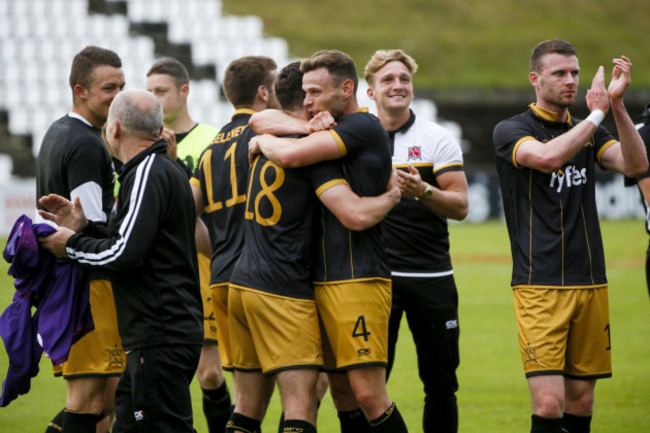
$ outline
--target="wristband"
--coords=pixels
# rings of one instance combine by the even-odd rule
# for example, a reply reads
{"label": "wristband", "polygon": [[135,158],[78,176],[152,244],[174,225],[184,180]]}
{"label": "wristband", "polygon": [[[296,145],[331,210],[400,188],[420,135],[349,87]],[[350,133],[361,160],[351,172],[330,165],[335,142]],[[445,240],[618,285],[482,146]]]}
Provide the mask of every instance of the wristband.
{"label": "wristband", "polygon": [[604,119],[605,115],[601,110],[597,109],[593,110],[585,120],[592,122],[596,127],[598,127],[602,121]]}

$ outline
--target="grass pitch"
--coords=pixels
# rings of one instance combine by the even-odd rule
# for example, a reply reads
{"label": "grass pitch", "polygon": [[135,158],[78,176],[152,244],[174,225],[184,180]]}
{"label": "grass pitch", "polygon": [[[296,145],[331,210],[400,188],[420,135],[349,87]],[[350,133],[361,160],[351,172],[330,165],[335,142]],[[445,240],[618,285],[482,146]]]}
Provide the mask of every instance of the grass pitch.
{"label": "grass pitch", "polygon": [[[503,222],[496,221],[482,224],[451,224],[452,255],[460,298],[461,364],[458,372],[460,385],[459,395],[460,433],[488,432],[511,433],[528,431],[530,414],[529,396],[519,354],[510,287],[511,264],[506,230]],[[649,315],[650,304],[645,283],[644,260],[648,241],[641,220],[627,221],[605,221],[602,225],[608,268],[614,373],[613,378],[600,381],[597,387],[592,431],[612,433],[640,433],[648,431],[650,424],[650,325]],[[41,372],[32,382],[32,390],[0,410],[0,432],[43,432],[48,422],[65,404],[65,384],[52,376],[49,361],[44,358],[41,363]],[[418,376],[414,349],[408,327],[404,322],[398,345],[396,363],[389,385],[389,394],[399,407],[411,432],[421,432],[423,393]],[[327,395],[319,413],[318,428],[321,433],[338,432],[338,420],[330,399]],[[1,262],[0,267],[0,311],[11,302],[13,294],[12,280],[6,276],[7,263]],[[267,432],[276,432],[281,409],[275,393],[262,428]],[[199,433],[207,433],[207,428],[202,414],[199,388],[195,380],[192,389],[195,405],[195,427]],[[0,350],[0,377],[4,379],[8,363],[4,350]]]}

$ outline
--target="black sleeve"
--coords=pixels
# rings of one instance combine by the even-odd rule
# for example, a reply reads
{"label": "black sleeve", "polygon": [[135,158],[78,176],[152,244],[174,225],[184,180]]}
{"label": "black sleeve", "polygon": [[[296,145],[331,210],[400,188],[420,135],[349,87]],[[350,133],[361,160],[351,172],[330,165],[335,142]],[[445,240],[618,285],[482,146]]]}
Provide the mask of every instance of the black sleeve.
{"label": "black sleeve", "polygon": [[184,163],[181,159],[177,158],[176,161],[180,166],[186,174],[188,179],[189,179],[192,177],[193,173],[190,167]]}
{"label": "black sleeve", "polygon": [[151,156],[138,166],[138,174],[126,180],[122,187],[121,204],[118,208],[115,227],[111,232],[108,237],[99,239],[82,234],[73,235],[68,241],[66,249],[68,256],[80,263],[92,266],[101,266],[108,270],[121,270],[133,268],[142,264],[145,253],[150,249],[157,231],[161,215],[165,212],[164,205],[167,199],[165,195],[167,179],[156,171],[155,156]]}

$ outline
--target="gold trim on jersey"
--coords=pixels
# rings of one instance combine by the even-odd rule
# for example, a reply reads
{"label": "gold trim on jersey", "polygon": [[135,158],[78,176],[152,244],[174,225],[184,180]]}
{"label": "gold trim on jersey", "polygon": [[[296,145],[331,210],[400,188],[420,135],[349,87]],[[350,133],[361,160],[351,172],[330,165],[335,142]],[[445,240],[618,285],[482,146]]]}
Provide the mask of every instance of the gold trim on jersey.
{"label": "gold trim on jersey", "polygon": [[532,239],[533,239],[532,230],[533,214],[532,195],[533,171],[529,169],[529,192],[528,196],[529,200],[529,276],[528,283],[530,284],[532,280],[532,260],[533,262],[532,254],[533,250]]}
{"label": "gold trim on jersey", "polygon": [[[560,267],[562,268],[562,285],[564,285],[564,258],[566,254],[565,255],[564,248],[564,205],[562,204],[562,200],[560,200],[560,230],[562,241],[562,259],[560,260],[562,263]],[[591,280],[592,284],[594,282],[593,277]]]}
{"label": "gold trim on jersey", "polygon": [[332,129],[328,130],[336,142],[337,145],[339,149],[341,157],[347,155],[347,149],[344,142],[343,141],[339,135]]}
{"label": "gold trim on jersey", "polygon": [[393,167],[398,168],[406,168],[410,165],[414,167],[426,167],[430,166],[433,167],[433,163],[429,163],[424,162],[420,163],[413,163],[397,164],[393,164]]}
{"label": "gold trim on jersey", "polygon": [[583,205],[581,203],[580,210],[581,208],[581,213],[583,220],[583,226],[585,233],[586,242],[589,259],[590,266],[589,267],[590,271],[590,275],[592,283],[592,285],[594,281],[593,272],[593,267],[591,250],[590,243],[586,226],[587,226]]}
{"label": "gold trim on jersey", "polygon": [[246,108],[240,108],[239,110],[238,108],[232,116],[231,119],[238,115],[243,114],[248,114],[252,115],[256,113],[256,111],[252,109]]}
{"label": "gold trim on jersey", "polygon": [[326,285],[335,284],[356,283],[370,281],[382,281],[391,282],[392,280],[387,278],[377,277],[368,277],[364,278],[353,278],[344,280],[340,280],[319,282],[312,282],[313,285]]}
{"label": "gold trim on jersey", "polygon": [[200,189],[201,187],[200,181],[196,178],[192,177],[191,179],[190,177],[190,184]]}
{"label": "gold trim on jersey", "polygon": [[356,111],[359,112],[363,113],[367,113],[369,112],[369,108],[367,107],[361,107]]}
{"label": "gold trim on jersey", "polygon": [[327,190],[337,185],[348,185],[348,182],[344,179],[334,179],[325,183],[318,188],[316,190],[316,195],[319,196],[325,192]]}
{"label": "gold trim on jersey", "polygon": [[607,149],[617,142],[616,140],[610,140],[602,146],[596,155],[597,161],[600,162],[602,157],[602,156]]}
{"label": "gold trim on jersey", "polygon": [[512,163],[515,168],[519,168],[521,167],[517,164],[516,157],[516,153],[519,146],[524,142],[529,140],[533,140],[537,141],[536,137],[530,136],[526,136],[521,138],[516,142],[516,143],[513,149],[512,154]]}
{"label": "gold trim on jersey", "polygon": [[567,118],[566,122],[562,122],[559,118],[559,113],[546,109],[540,107],[535,104],[537,103],[531,103],[529,106],[533,113],[539,117],[545,120],[553,122],[567,123],[571,125],[572,123],[571,113],[567,111]]}
{"label": "gold trim on jersey", "polygon": [[464,164],[462,163],[454,163],[452,164],[448,164],[434,169],[433,172],[434,174],[438,172],[443,169],[453,167],[464,167]]}
{"label": "gold trim on jersey", "polygon": [[602,283],[604,284],[584,285],[567,286],[545,285],[539,285],[521,284],[512,286],[512,289],[520,289],[524,288],[533,289],[547,289],[568,290],[572,290],[595,289],[604,288],[608,287],[608,283]]}

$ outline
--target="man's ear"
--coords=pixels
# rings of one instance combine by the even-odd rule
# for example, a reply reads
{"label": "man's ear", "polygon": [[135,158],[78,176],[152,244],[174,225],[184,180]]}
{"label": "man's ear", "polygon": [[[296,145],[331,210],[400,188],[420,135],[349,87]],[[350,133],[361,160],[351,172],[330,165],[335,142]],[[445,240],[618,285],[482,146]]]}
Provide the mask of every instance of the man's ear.
{"label": "man's ear", "polygon": [[258,87],[257,94],[258,96],[261,101],[266,103],[268,101],[269,97],[269,93],[268,89],[265,86],[261,85]]}
{"label": "man's ear", "polygon": [[[112,138],[117,139],[121,134],[121,126],[118,120],[113,120],[113,131]],[[107,130],[108,132],[108,127]]]}
{"label": "man's ear", "polygon": [[342,83],[342,87],[341,87],[344,97],[348,98],[352,96],[354,93],[354,83],[351,79],[347,79]]}
{"label": "man's ear", "polygon": [[190,91],[189,86],[188,84],[185,84],[180,87],[180,91],[181,95],[182,95],[186,97],[188,96]]}
{"label": "man's ear", "polygon": [[529,73],[529,82],[534,86],[532,87],[536,87],[536,84],[539,76],[538,76],[537,72],[533,71]]}
{"label": "man's ear", "polygon": [[83,86],[79,84],[76,84],[73,88],[73,92],[75,97],[79,99],[83,100],[87,99],[87,89]]}
{"label": "man's ear", "polygon": [[367,95],[371,100],[375,100],[374,90],[370,87],[368,87],[367,91]]}

